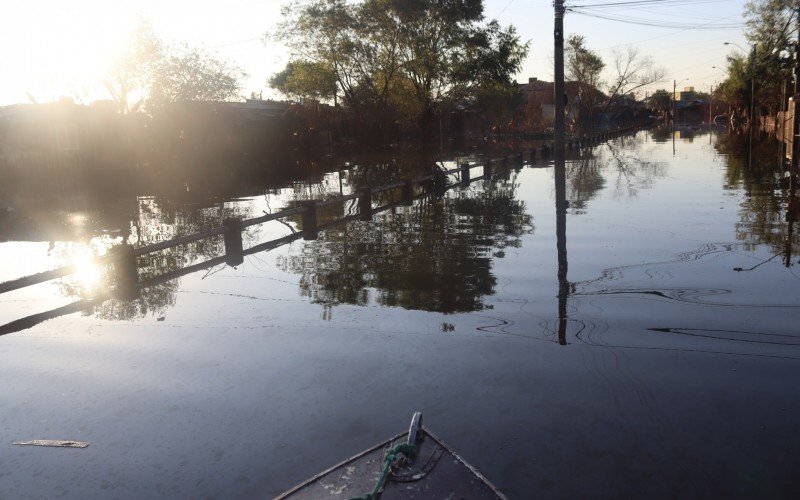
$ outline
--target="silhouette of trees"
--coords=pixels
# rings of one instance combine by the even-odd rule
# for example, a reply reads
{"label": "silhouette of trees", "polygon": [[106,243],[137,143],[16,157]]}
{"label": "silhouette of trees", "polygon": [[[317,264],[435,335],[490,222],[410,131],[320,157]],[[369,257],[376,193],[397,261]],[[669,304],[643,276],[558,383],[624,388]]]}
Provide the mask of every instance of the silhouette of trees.
{"label": "silhouette of trees", "polygon": [[648,100],[648,104],[651,109],[657,110],[662,113],[670,109],[672,103],[673,97],[672,93],[664,89],[658,89],[650,96]]}
{"label": "silhouette of trees", "polygon": [[184,44],[170,45],[159,39],[148,22],[142,21],[136,26],[126,49],[110,70],[104,82],[106,88],[116,102],[121,113],[139,110],[144,107],[154,108],[170,102],[223,100],[237,95],[241,87],[240,81],[245,75],[242,70],[213,56],[207,52]]}
{"label": "silhouette of trees", "polygon": [[613,72],[610,83],[608,87],[606,109],[618,97],[634,93],[644,87],[662,81],[665,75],[665,69],[656,66],[652,57],[640,53],[638,48],[630,45],[625,48],[617,48],[613,50],[611,67]]}
{"label": "silhouette of trees", "polygon": [[205,51],[184,45],[170,47],[157,63],[150,84],[148,105],[154,107],[170,103],[186,101],[211,101],[224,100],[238,96],[241,86],[240,80],[245,76],[244,72],[224,61],[217,59]]}

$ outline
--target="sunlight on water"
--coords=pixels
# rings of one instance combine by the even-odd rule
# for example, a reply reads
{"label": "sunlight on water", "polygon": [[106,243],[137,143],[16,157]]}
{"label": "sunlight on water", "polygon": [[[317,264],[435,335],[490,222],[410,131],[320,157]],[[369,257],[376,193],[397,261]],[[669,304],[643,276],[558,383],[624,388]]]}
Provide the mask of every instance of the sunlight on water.
{"label": "sunlight on water", "polygon": [[76,269],[74,276],[80,287],[84,293],[94,291],[101,285],[101,268],[94,263],[94,257],[90,248],[86,247],[80,247],[73,256],[73,264]]}

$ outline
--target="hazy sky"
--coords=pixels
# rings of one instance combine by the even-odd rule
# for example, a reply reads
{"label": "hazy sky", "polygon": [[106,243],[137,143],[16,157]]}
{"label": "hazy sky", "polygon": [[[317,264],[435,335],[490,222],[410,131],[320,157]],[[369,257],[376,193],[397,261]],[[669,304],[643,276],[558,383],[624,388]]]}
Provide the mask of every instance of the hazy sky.
{"label": "hazy sky", "polygon": [[[269,76],[283,67],[289,54],[285,47],[262,43],[262,36],[279,22],[282,0],[140,0],[136,2],[110,2],[106,0],[5,0],[0,17],[0,60],[3,66],[0,82],[0,105],[27,101],[26,92],[41,102],[68,95],[81,102],[109,98],[101,84],[104,73],[120,49],[138,19],[147,18],[161,38],[203,47],[240,66],[249,74],[242,94],[263,91],[265,96],[276,97],[265,84]],[[565,18],[565,35],[579,34],[610,63],[612,48],[629,44],[636,46],[666,69],[666,80],[657,87],[670,88],[675,78],[679,88],[690,85],[706,92],[710,85],[725,78],[725,72],[712,67],[726,67],[725,56],[737,48],[723,45],[726,40],[747,47],[741,29],[689,29],[642,26],[587,17],[569,11]],[[553,8],[550,0],[485,0],[486,19],[497,18],[503,25],[514,24],[523,39],[531,41],[531,50],[517,79],[522,83],[532,76],[552,81],[553,35]],[[664,5],[627,6],[599,11],[604,15],[640,20],[653,24],[691,25],[741,24],[744,0],[662,0]],[[591,5],[615,0],[571,0],[566,5]]]}

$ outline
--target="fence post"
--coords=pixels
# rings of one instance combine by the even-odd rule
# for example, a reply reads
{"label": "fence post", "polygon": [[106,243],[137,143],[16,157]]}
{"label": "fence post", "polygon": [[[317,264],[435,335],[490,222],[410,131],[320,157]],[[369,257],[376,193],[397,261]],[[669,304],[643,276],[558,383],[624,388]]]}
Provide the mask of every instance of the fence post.
{"label": "fence post", "polygon": [[412,179],[402,179],[403,184],[401,190],[402,198],[404,205],[409,206],[413,205],[413,195],[414,193]]}
{"label": "fence post", "polygon": [[437,170],[435,174],[434,183],[434,189],[436,194],[440,195],[444,193],[447,189],[447,177],[445,173],[441,170]]}
{"label": "fence post", "polygon": [[470,179],[470,167],[468,163],[465,163],[460,166],[460,176],[461,182],[464,182],[469,183]]}
{"label": "fence post", "polygon": [[361,220],[365,220],[367,221],[371,220],[373,214],[372,203],[372,190],[369,188],[364,188],[359,191],[358,206],[359,212]]}
{"label": "fence post", "polygon": [[244,260],[242,234],[242,223],[240,219],[236,218],[229,218],[224,220],[223,225],[225,229],[224,236],[224,243],[226,260],[226,264],[232,267],[242,264]]}
{"label": "fence post", "polygon": [[316,201],[312,200],[307,201],[302,201],[300,205],[306,208],[302,213],[302,223],[304,236],[303,237],[304,240],[316,240],[318,235],[317,213],[316,208]]}
{"label": "fence post", "polygon": [[491,180],[493,171],[493,167],[492,162],[491,160],[484,162],[483,169],[483,177],[488,180]]}
{"label": "fence post", "polygon": [[115,284],[114,296],[122,300],[132,300],[138,296],[138,267],[133,245],[127,244],[123,244],[112,247],[110,251],[113,257],[113,268]]}

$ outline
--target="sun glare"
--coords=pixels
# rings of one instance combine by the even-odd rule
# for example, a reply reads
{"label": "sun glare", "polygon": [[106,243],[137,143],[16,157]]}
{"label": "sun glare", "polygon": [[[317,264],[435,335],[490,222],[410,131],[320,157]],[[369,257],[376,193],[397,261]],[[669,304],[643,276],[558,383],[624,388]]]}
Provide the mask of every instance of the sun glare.
{"label": "sun glare", "polygon": [[105,74],[121,50],[132,23],[114,8],[113,4],[91,1],[65,2],[55,0],[41,1],[16,2],[4,7],[0,22],[0,44],[2,48],[4,65],[3,78],[0,82],[0,101],[24,102],[28,100],[27,94],[38,101],[49,101],[64,95],[83,100],[97,93]]}
{"label": "sun glare", "polygon": [[94,258],[91,250],[87,247],[82,247],[74,254],[72,260],[76,270],[74,276],[84,293],[96,290],[100,284],[101,280],[101,275],[100,268],[94,262]]}

